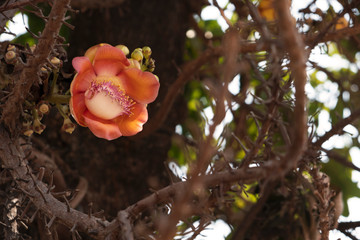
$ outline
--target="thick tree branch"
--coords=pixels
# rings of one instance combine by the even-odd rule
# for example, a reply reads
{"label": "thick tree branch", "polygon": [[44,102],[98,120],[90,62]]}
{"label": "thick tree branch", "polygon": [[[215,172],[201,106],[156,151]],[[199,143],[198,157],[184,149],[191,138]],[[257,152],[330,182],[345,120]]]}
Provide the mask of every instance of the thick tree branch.
{"label": "thick tree branch", "polygon": [[327,155],[330,158],[336,161],[344,166],[360,172],[360,168],[356,166],[350,161],[345,157],[334,151],[323,149],[322,149]]}
{"label": "thick tree branch", "polygon": [[281,32],[281,34],[285,50],[288,52],[290,61],[290,68],[291,72],[294,77],[295,97],[295,105],[293,119],[293,123],[294,129],[292,143],[286,155],[282,160],[282,167],[285,169],[284,174],[289,170],[295,167],[298,161],[301,157],[306,147],[307,139],[307,117],[306,106],[307,98],[305,92],[305,86],[307,78],[306,71],[307,54],[305,49],[305,45],[301,36],[298,32],[292,20],[289,3],[287,0],[274,1],[275,5],[275,9],[278,17],[278,27]]}
{"label": "thick tree branch", "polygon": [[12,92],[4,107],[1,120],[11,132],[15,132],[17,123],[22,111],[22,105],[29,93],[31,86],[39,80],[38,71],[43,64],[45,63],[51,52],[56,41],[66,13],[70,0],[55,0],[49,15],[47,23],[40,37],[33,55],[28,57],[28,61],[21,73],[20,78],[16,83]]}
{"label": "thick tree branch", "polygon": [[[272,169],[263,167],[258,167],[254,168],[246,169],[244,168],[235,170],[231,172],[227,171],[209,175],[201,176],[198,180],[202,183],[204,188],[210,188],[226,183],[237,182],[248,183],[266,178],[269,173],[273,171]],[[175,197],[185,193],[185,191],[189,191],[189,187],[191,183],[188,181],[184,181],[182,182],[178,182],[168,186],[158,191],[143,199],[123,210],[127,212],[130,217],[135,218],[141,213],[148,209],[150,209],[157,204],[162,204],[170,201],[175,198]],[[108,226],[105,231],[106,233],[105,235],[109,234],[119,227],[119,224],[117,220],[113,220]],[[118,217],[120,213],[119,211]]]}
{"label": "thick tree branch", "polygon": [[18,187],[30,198],[35,207],[43,213],[51,220],[54,216],[57,221],[70,228],[76,225],[76,229],[79,231],[84,232],[96,239],[103,239],[102,236],[98,235],[104,228],[107,224],[107,222],[72,209],[70,207],[56,199],[52,194],[48,192],[49,187],[34,177],[24,158],[24,154],[19,145],[14,143],[11,139],[9,134],[2,125],[0,127],[0,156],[1,162],[4,168],[9,170]]}

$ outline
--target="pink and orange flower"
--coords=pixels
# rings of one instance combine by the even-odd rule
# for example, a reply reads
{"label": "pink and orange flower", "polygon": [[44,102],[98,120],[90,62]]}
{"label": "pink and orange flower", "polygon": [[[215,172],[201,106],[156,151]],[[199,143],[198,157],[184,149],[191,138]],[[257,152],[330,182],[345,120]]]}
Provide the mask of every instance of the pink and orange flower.
{"label": "pink and orange flower", "polygon": [[159,81],[153,73],[140,71],[140,64],[132,59],[127,59],[123,51],[116,47],[106,44],[99,44],[88,49],[83,57],[75,57],[72,62],[73,66],[77,72],[71,84],[70,90],[71,94],[70,106],[71,114],[79,125],[89,128],[97,137],[112,140],[122,136],[132,136],[143,130],[143,125],[148,119],[147,104],[152,102],[157,98],[159,87]]}

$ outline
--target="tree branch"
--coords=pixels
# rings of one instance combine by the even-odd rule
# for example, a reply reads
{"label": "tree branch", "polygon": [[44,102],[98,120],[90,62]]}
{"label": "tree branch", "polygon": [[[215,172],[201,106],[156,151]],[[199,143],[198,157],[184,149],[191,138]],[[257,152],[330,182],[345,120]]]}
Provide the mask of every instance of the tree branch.
{"label": "tree branch", "polygon": [[[263,179],[267,177],[269,173],[273,171],[272,169],[263,167],[256,167],[247,169],[244,168],[235,170],[231,172],[227,172],[227,171],[209,175],[201,176],[199,177],[198,181],[202,183],[204,188],[209,188],[217,186],[220,184],[227,183],[236,182],[240,181],[245,184]],[[180,194],[182,194],[189,189],[190,182],[189,181],[178,182],[168,186],[158,191],[143,199],[123,210],[128,213],[128,215],[134,218],[144,211],[151,208],[157,204],[160,204],[168,202]],[[108,226],[105,231],[105,236],[109,234],[118,228],[119,224],[117,220],[113,220]],[[118,217],[120,213],[119,211]]]}
{"label": "tree branch", "polygon": [[355,221],[357,222],[341,222],[339,223],[337,228],[338,230],[343,232],[350,229],[354,229],[358,227],[360,227],[360,221]]}
{"label": "tree branch", "polygon": [[[176,81],[171,85],[167,94],[162,102],[161,108],[157,112],[154,117],[153,116],[145,126],[144,124],[144,130],[137,136],[143,137],[147,136],[159,129],[166,119],[177,97],[187,82],[191,80],[191,78],[207,61],[213,57],[220,57],[224,51],[222,46],[219,47],[211,48],[205,51],[196,59],[186,63],[183,67],[182,71]],[[253,53],[261,51],[269,50],[270,46],[269,44],[261,42],[239,42],[240,46],[238,53],[240,54]],[[351,28],[346,28],[326,34],[324,38],[318,42],[336,41],[341,36],[353,36],[360,33],[360,26],[356,26]],[[302,63],[306,64],[306,60],[304,41],[307,45],[311,45],[315,39],[314,37],[309,37],[305,35],[299,35],[299,33],[295,31],[297,41],[301,43],[303,53],[305,60],[302,60]],[[291,41],[289,41],[290,49],[295,52]]]}
{"label": "tree branch", "polygon": [[100,234],[108,223],[108,222],[80,212],[73,209],[58,200],[51,193],[48,193],[48,186],[34,177],[24,158],[24,155],[19,144],[12,141],[9,134],[1,124],[0,129],[0,158],[4,167],[9,170],[13,178],[16,182],[18,186],[30,199],[37,209],[38,209],[50,219],[56,217],[57,221],[70,228],[76,225],[76,229],[82,232],[84,232],[96,239],[103,239]]}
{"label": "tree branch", "polygon": [[307,139],[307,119],[306,104],[307,98],[305,92],[305,86],[307,78],[306,69],[307,56],[304,42],[301,36],[298,32],[293,22],[290,10],[289,2],[286,0],[279,0],[274,2],[275,8],[278,18],[278,27],[281,32],[282,39],[284,44],[284,48],[289,54],[291,72],[294,77],[295,97],[295,105],[293,119],[293,123],[294,129],[292,143],[286,155],[282,160],[281,164],[284,169],[284,175],[289,170],[295,167],[298,161],[301,157],[306,147]]}
{"label": "tree branch", "polygon": [[314,144],[314,146],[319,147],[326,141],[333,136],[340,133],[346,125],[347,125],[353,122],[360,117],[360,108],[352,112],[352,114],[348,117],[341,120],[339,122],[332,126],[332,128],[317,140]]}
{"label": "tree branch", "polygon": [[4,5],[0,7],[0,12],[7,11],[14,9],[15,9],[16,12],[16,9],[30,4],[36,4],[41,2],[45,2],[47,0],[19,0],[21,1],[17,1],[10,4]]}
{"label": "tree branch", "polygon": [[33,55],[28,57],[28,61],[21,73],[20,78],[15,85],[11,95],[5,104],[1,118],[1,120],[10,131],[14,133],[16,129],[17,123],[22,111],[22,105],[26,98],[30,90],[31,86],[39,80],[38,71],[40,68],[46,61],[52,50],[60,29],[67,10],[70,0],[56,0],[54,3],[48,18],[47,23],[40,37]]}

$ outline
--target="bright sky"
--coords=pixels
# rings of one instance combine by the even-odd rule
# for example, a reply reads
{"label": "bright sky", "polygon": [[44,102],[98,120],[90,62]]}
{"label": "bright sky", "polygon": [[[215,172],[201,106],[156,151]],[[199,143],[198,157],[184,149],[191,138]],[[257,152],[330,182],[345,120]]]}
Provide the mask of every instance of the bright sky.
{"label": "bright sky", "polygon": [[[339,93],[337,89],[337,85],[326,79],[326,75],[321,76],[321,72],[319,78],[323,78],[324,84],[318,89],[313,89],[309,83],[306,87],[307,94],[310,99],[316,99],[320,101],[325,102],[330,109],[336,105],[336,99]],[[326,54],[321,54],[320,48],[316,48],[312,53],[310,59],[320,64],[322,67],[331,68],[335,70],[344,67],[349,67],[355,71],[360,67],[360,54],[356,55],[358,62],[357,64],[351,64],[346,60],[337,55],[331,57]],[[195,240],[219,240],[224,239],[231,231],[228,225],[221,220],[217,220],[204,231],[202,232],[202,236],[198,236]],[[202,10],[201,16],[204,20],[213,19],[217,19],[223,30],[227,29],[227,25],[220,15],[219,11],[214,6],[208,6]],[[341,216],[341,221],[360,221],[360,214],[356,214],[360,211],[360,199],[356,198],[352,198],[348,201],[350,212],[350,216],[346,218]],[[351,144],[351,137],[347,135],[333,137],[323,145],[324,148],[343,147]],[[14,23],[10,22],[7,27],[15,34],[21,34],[25,32],[24,22],[27,23],[26,15],[23,22],[22,14],[18,14],[13,19]],[[319,116],[320,126],[317,130],[318,134],[322,134],[329,130],[331,126],[328,112],[322,111]],[[316,6],[325,12],[329,6],[329,1],[333,6],[335,11],[341,11],[341,5],[333,0],[318,0]],[[297,10],[306,6],[312,0],[304,0],[300,1],[292,1],[292,13],[295,17],[298,16]],[[350,154],[355,165],[360,167],[360,154],[360,150],[356,147],[350,148]],[[333,231],[330,236],[330,240],[335,240],[340,238],[343,240],[350,239],[339,232]],[[224,125],[232,120],[232,116],[228,113],[222,126],[218,127],[215,135],[219,136]],[[357,129],[351,125],[346,126],[347,131],[355,136],[359,135]],[[230,84],[229,89],[239,89],[239,83],[238,79],[234,79]],[[230,18],[234,9],[234,5],[230,4],[225,12],[226,16]],[[352,177],[354,182],[360,182],[360,172],[353,171]],[[14,38],[12,35],[4,34],[0,34],[0,41],[10,40]],[[213,115],[211,108],[205,110],[205,114],[208,119],[211,119]],[[228,0],[218,0],[219,5],[223,7],[227,4]],[[348,116],[349,111],[344,110],[343,117]],[[360,228],[356,236],[360,238]],[[309,74],[312,74],[310,69]]]}
{"label": "bright sky", "polygon": [[[7,28],[10,29],[13,34],[19,35],[25,33],[26,31],[24,24],[25,21],[26,26],[28,27],[27,25],[28,19],[26,15],[24,15],[24,21],[23,20],[22,14],[16,14],[14,18],[13,17],[13,22],[9,21],[7,25]],[[3,33],[5,34],[0,34],[0,41],[12,40],[16,37],[13,35],[7,34]]]}

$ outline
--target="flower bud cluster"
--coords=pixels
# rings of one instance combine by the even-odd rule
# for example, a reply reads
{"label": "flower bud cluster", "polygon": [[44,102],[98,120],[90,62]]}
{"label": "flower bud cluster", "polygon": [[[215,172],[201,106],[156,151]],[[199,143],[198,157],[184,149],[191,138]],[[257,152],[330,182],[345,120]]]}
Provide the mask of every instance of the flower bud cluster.
{"label": "flower bud cluster", "polygon": [[[46,126],[41,121],[44,115],[49,113],[51,107],[49,103],[45,101],[41,101],[41,102],[34,106],[33,106],[32,110],[32,114],[28,114],[24,115],[23,129],[22,131],[24,135],[30,137],[34,132],[38,134],[40,134],[45,130]],[[70,113],[68,107],[64,105],[57,105],[58,109],[60,113],[64,119],[63,124],[61,128],[61,130],[70,134],[75,130],[75,125],[71,120],[69,117]]]}
{"label": "flower bud cluster", "polygon": [[30,137],[34,132],[38,134],[40,134],[45,130],[46,126],[42,123],[41,122],[43,115],[47,113],[46,111],[45,113],[46,108],[43,102],[32,109],[32,114],[28,114],[24,115],[23,130],[23,134]]}
{"label": "flower bud cluster", "polygon": [[[135,61],[139,62],[140,66],[140,69],[143,71],[153,72],[155,69],[155,60],[152,58],[151,57],[152,51],[150,47],[146,46],[142,48],[136,48],[131,54],[131,59],[135,60]],[[119,48],[118,46],[122,46],[126,48],[128,53],[128,47],[121,45],[116,46]]]}

